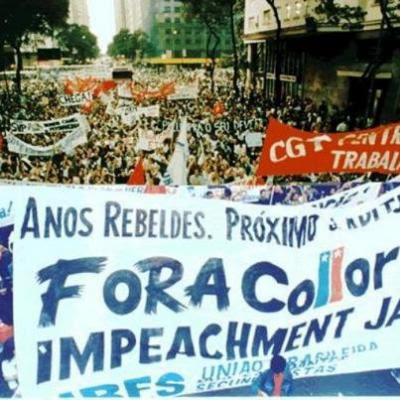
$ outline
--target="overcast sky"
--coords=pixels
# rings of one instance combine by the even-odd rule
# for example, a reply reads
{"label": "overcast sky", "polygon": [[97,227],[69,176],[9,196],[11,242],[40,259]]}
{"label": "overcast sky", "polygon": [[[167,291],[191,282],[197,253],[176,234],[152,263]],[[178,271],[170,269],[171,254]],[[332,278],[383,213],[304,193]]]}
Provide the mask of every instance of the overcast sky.
{"label": "overcast sky", "polygon": [[115,26],[114,5],[114,0],[88,0],[89,9],[90,25],[90,30],[98,37],[99,45],[103,54],[106,52],[108,44],[111,42],[116,30]]}

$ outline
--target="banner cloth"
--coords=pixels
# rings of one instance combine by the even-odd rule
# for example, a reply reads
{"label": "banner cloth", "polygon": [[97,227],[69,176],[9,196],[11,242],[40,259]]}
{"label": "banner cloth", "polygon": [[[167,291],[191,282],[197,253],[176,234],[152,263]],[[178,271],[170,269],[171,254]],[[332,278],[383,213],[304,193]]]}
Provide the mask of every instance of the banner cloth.
{"label": "banner cloth", "polygon": [[331,209],[259,206],[194,199],[189,202],[170,196],[163,196],[161,206],[158,196],[98,191],[95,196],[82,196],[82,191],[65,188],[15,186],[17,197],[14,280],[15,298],[14,314],[18,369],[22,395],[34,397],[53,396],[168,396],[203,392],[250,384],[260,371],[267,369],[271,355],[280,352],[288,359],[295,377],[337,374],[398,367],[400,356],[398,347],[400,310],[399,288],[400,277],[398,236],[400,189],[396,189],[373,201],[354,207]]}
{"label": "banner cloth", "polygon": [[261,176],[288,175],[296,175],[312,173],[358,173],[379,172],[385,174],[400,173],[400,123],[396,123],[362,131],[343,133],[318,134],[299,130],[281,123],[271,117],[267,130],[257,175]]}
{"label": "banner cloth", "polygon": [[74,114],[68,117],[46,121],[33,121],[15,120],[11,120],[10,132],[14,134],[43,134],[56,132],[71,131],[79,127],[83,123],[82,120],[86,120],[86,118],[80,114]]}

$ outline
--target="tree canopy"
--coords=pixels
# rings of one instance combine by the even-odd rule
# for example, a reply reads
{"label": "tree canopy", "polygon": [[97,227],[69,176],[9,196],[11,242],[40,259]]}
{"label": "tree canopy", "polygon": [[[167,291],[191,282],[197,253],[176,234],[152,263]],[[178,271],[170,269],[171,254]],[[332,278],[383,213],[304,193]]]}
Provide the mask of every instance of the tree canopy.
{"label": "tree canopy", "polygon": [[354,30],[361,29],[363,26],[364,19],[367,12],[363,10],[363,8],[359,6],[351,6],[344,4],[340,4],[342,1],[332,0],[321,0],[314,10],[317,17],[313,22],[316,24],[320,24],[329,25],[337,27],[342,27],[343,29]]}
{"label": "tree canopy", "polygon": [[138,30],[132,33],[125,29],[122,29],[118,34],[114,36],[113,41],[108,48],[108,55],[115,57],[123,56],[128,59],[135,60],[141,56],[149,55],[152,51],[152,47],[148,36],[144,31]]}
{"label": "tree canopy", "polygon": [[49,34],[54,28],[64,24],[68,16],[69,0],[0,0],[0,37],[14,47],[23,42],[29,34],[35,33],[40,34]]}
{"label": "tree canopy", "polygon": [[66,26],[59,31],[56,36],[63,52],[67,57],[71,58],[74,63],[84,63],[86,60],[95,58],[101,53],[97,43],[97,37],[91,33],[88,27],[75,24],[71,24]]}

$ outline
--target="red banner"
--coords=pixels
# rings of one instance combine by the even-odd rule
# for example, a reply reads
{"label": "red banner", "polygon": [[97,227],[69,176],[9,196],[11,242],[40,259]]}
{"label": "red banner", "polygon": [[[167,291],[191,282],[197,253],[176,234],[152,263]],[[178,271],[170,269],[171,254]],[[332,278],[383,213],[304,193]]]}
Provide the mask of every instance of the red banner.
{"label": "red banner", "polygon": [[274,119],[270,119],[256,176],[295,175],[314,173],[360,173],[377,172],[385,174],[400,173],[400,122],[371,129],[344,133],[315,133],[307,132],[285,125]]}
{"label": "red banner", "polygon": [[136,90],[134,86],[132,88],[132,93],[136,101],[141,102],[146,99],[153,99],[151,98],[161,99],[165,98],[170,95],[174,93],[175,93],[175,84],[176,83],[173,82],[162,85],[159,90],[149,91],[151,90]]}

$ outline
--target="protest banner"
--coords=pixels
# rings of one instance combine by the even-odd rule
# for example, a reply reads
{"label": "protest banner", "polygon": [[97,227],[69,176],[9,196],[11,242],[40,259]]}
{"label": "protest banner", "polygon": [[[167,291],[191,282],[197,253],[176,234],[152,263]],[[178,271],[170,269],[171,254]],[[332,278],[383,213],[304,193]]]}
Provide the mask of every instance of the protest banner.
{"label": "protest banner", "polygon": [[36,121],[14,120],[10,120],[10,132],[14,134],[20,134],[18,135],[29,134],[43,134],[57,132],[66,132],[71,131],[77,128],[83,124],[86,119],[80,114],[75,114],[64,118],[45,121]]}
{"label": "protest banner", "polygon": [[320,134],[305,132],[283,124],[276,120],[271,118],[269,123],[258,169],[257,176],[294,175],[313,173],[360,173],[377,172],[385,174],[400,173],[400,123],[388,125],[366,130],[346,133]]}
{"label": "protest banner", "polygon": [[262,147],[263,134],[260,132],[250,132],[246,133],[245,140],[248,148],[249,147]]}
{"label": "protest banner", "polygon": [[153,105],[155,106],[142,107],[138,107],[136,112],[138,117],[144,116],[147,117],[159,118],[160,116],[160,106],[158,105]]}
{"label": "protest banner", "polygon": [[82,93],[77,93],[69,95],[67,94],[60,94],[59,97],[60,104],[65,107],[80,106],[93,99],[93,94],[90,92],[80,92]]}
{"label": "protest banner", "polygon": [[33,397],[55,396],[59,397],[172,396],[210,391],[248,385],[262,371],[268,368],[271,355],[281,353],[286,357],[295,377],[330,375],[398,367],[400,352],[394,345],[398,339],[400,312],[397,226],[399,222],[400,188],[376,200],[357,207],[330,210],[290,207],[266,207],[193,199],[189,203],[170,196],[163,197],[138,195],[133,202],[130,194],[98,191],[95,196],[84,196],[77,189],[37,187],[24,187],[18,194],[18,214],[16,219],[15,266],[15,328],[18,368],[22,395]]}
{"label": "protest banner", "polygon": [[131,83],[129,82],[126,83],[118,85],[117,93],[119,98],[124,99],[132,100],[133,99]]}
{"label": "protest banner", "polygon": [[14,209],[13,205],[14,201],[14,197],[12,189],[12,186],[4,185],[5,184],[0,184],[1,197],[0,202],[0,227],[11,225],[14,223]]}
{"label": "protest banner", "polygon": [[308,206],[322,208],[334,208],[346,206],[353,207],[369,201],[377,199],[381,190],[382,185],[379,183],[367,183],[351,189],[340,192],[323,199],[312,202],[305,204]]}
{"label": "protest banner", "polygon": [[177,88],[174,94],[172,94],[168,95],[167,99],[171,101],[182,100],[190,100],[197,99],[198,97],[199,91],[198,87],[188,86],[182,86]]}
{"label": "protest banner", "polygon": [[8,148],[9,151],[19,154],[30,156],[37,156],[50,157],[63,152],[68,153],[72,152],[74,148],[87,142],[87,135],[84,129],[78,128],[73,131],[67,133],[64,137],[52,145],[46,146],[35,146],[22,141],[13,134],[9,132],[6,136]]}

